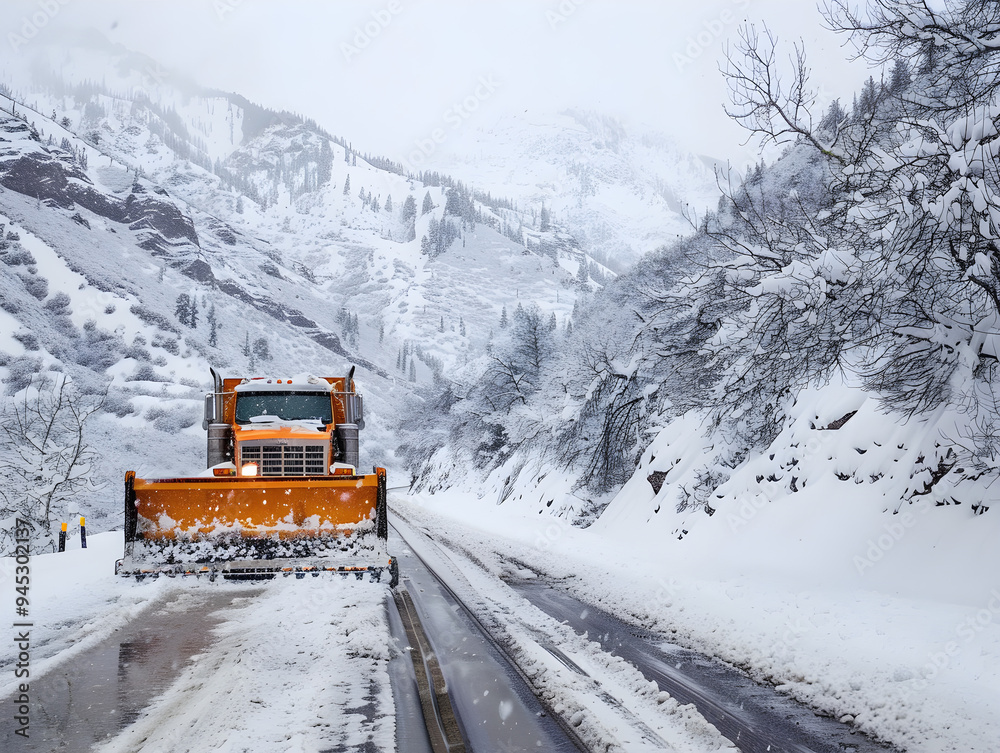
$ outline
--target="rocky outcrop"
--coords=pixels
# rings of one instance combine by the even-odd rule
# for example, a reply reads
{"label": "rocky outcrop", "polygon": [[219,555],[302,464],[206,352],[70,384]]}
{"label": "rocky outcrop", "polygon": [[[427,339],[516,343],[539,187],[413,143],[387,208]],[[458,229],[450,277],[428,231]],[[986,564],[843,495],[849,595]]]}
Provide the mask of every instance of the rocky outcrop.
{"label": "rocky outcrop", "polygon": [[85,223],[77,208],[82,208],[107,220],[127,226],[138,237],[139,245],[199,282],[214,282],[210,266],[201,259],[198,235],[191,219],[162,191],[149,192],[139,180],[133,184],[132,191],[123,199],[99,190],[77,163],[75,157],[57,148],[45,147],[28,125],[15,118],[0,119],[0,186],[76,214]]}

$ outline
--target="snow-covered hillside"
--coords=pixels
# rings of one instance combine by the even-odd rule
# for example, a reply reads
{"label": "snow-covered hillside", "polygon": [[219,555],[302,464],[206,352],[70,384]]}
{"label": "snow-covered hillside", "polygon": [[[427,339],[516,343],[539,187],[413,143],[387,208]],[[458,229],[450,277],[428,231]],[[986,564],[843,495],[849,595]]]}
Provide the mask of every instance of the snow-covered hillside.
{"label": "snow-covered hillside", "polygon": [[[845,721],[904,751],[995,751],[1000,713],[1000,556],[996,490],[964,478],[949,445],[962,429],[962,413],[946,409],[908,420],[886,414],[877,401],[852,385],[840,381],[800,394],[783,430],[767,448],[734,467],[718,461],[730,450],[701,411],[689,411],[652,435],[634,474],[586,529],[574,524],[592,504],[589,493],[550,456],[514,456],[482,482],[454,474],[449,488],[414,495],[415,515],[510,580],[525,578],[525,567],[596,605],[669,637],[669,641],[716,655],[830,716]],[[450,458],[441,454],[442,475]]]}
{"label": "snow-covered hillside", "polygon": [[[234,95],[198,90],[159,71],[153,62],[91,36],[75,47],[44,50],[33,65],[12,69],[0,102],[0,224],[4,225],[2,334],[0,340],[0,375],[10,396],[23,388],[34,374],[63,372],[84,390],[99,391],[111,380],[104,416],[91,426],[104,445],[98,474],[105,488],[115,489],[126,467],[152,476],[196,471],[204,463],[199,396],[207,387],[209,365],[229,374],[309,372],[339,375],[355,364],[367,404],[368,427],[362,435],[362,462],[388,465],[399,480],[391,428],[414,386],[428,382],[483,350],[506,310],[530,299],[565,326],[580,291],[595,288],[606,273],[556,224],[544,229],[538,219],[439,175],[427,184],[376,158],[365,159],[346,143],[297,116],[269,111]],[[114,526],[120,515],[118,494],[95,493],[74,503],[99,528]]]}
{"label": "snow-covered hillside", "polygon": [[714,209],[720,195],[715,172],[716,165],[726,174],[729,165],[692,154],[661,130],[627,126],[614,118],[588,111],[569,111],[559,114],[532,113],[467,123],[426,159],[428,165],[479,186],[502,186],[505,195],[517,200],[522,208],[547,206],[554,219],[571,231],[588,249],[620,268],[632,264],[643,254],[670,243],[693,229],[689,218],[703,217],[707,209]]}

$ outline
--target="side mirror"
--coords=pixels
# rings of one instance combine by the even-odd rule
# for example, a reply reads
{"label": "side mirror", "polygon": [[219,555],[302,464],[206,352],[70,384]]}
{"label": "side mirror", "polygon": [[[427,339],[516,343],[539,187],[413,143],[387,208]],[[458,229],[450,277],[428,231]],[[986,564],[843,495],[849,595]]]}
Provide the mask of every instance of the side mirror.
{"label": "side mirror", "polygon": [[209,393],[205,395],[204,402],[204,408],[203,429],[207,430],[210,424],[215,422],[216,418],[215,413],[215,397],[214,393]]}

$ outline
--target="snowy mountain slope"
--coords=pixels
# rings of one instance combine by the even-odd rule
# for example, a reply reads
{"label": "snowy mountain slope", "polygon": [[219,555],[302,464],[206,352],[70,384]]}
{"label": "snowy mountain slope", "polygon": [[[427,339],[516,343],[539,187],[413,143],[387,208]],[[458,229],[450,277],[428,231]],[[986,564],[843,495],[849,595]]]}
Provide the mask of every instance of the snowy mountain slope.
{"label": "snowy mountain slope", "polygon": [[719,195],[712,161],[692,155],[663,133],[647,128],[631,128],[610,117],[583,111],[569,111],[556,115],[537,113],[501,117],[488,123],[467,124],[427,160],[431,166],[479,186],[502,186],[505,194],[517,200],[522,208],[550,208],[554,219],[571,231],[582,245],[621,268],[637,260],[641,254],[670,243],[691,230],[691,223],[681,215],[688,210],[702,217],[706,208],[715,208]]}
{"label": "snowy mountain slope", "polygon": [[[121,163],[129,165],[218,222],[240,228],[255,241],[263,241],[285,277],[300,282],[305,278],[287,273],[308,268],[347,309],[384,312],[358,324],[370,333],[399,331],[391,353],[392,364],[401,342],[430,333],[408,330],[405,318],[397,324],[383,295],[348,301],[358,291],[376,284],[390,258],[416,270],[429,260],[419,258],[419,239],[427,232],[429,220],[422,211],[416,222],[416,243],[404,244],[408,229],[399,214],[406,196],[413,195],[419,207],[429,190],[438,222],[443,220],[446,186],[427,186],[359,160],[356,153],[296,116],[264,110],[235,95],[198,90],[186,82],[177,82],[153,63],[96,37],[79,38],[69,49],[38,50],[41,60],[20,85],[39,112],[57,111],[80,135],[102,134],[96,143]],[[567,271],[562,299],[574,298],[568,275],[577,275],[581,262],[593,263],[570,236],[534,231],[527,215],[478,205],[497,230],[521,228],[522,239],[507,246],[512,253],[522,253],[520,245],[548,243],[547,252]],[[439,330],[441,314],[457,323],[464,313],[439,310],[435,319]],[[94,87],[89,71],[103,70],[103,87]],[[507,296],[500,295],[493,309],[497,321]],[[484,280],[479,292],[491,296],[496,287]],[[225,148],[210,155],[207,142],[225,143]],[[360,269],[357,260],[369,258],[378,268]],[[149,70],[157,70],[157,86],[150,86]],[[410,282],[419,287],[432,278],[428,276]],[[125,92],[124,98],[94,91]],[[482,328],[479,342],[485,341],[489,327]],[[371,212],[377,199],[380,210]]]}
{"label": "snowy mountain slope", "polygon": [[[58,66],[33,66],[16,74],[0,101],[0,137],[0,222],[11,235],[0,269],[4,284],[0,376],[9,395],[24,387],[34,373],[64,373],[86,391],[112,380],[105,416],[91,428],[107,445],[97,475],[113,489],[127,467],[147,476],[189,474],[204,463],[199,399],[211,364],[229,374],[309,371],[338,375],[354,364],[367,399],[368,428],[362,435],[362,458],[394,468],[392,427],[411,389],[483,349],[505,310],[531,299],[565,324],[579,292],[599,284],[579,280],[582,273],[601,279],[602,269],[556,226],[543,231],[502,202],[480,200],[464,186],[428,185],[378,166],[297,116],[268,111],[233,95],[191,90],[164,75],[149,87],[149,61],[98,42],[56,51]],[[77,501],[96,529],[115,524],[121,515],[117,493]],[[453,233],[428,254],[425,239],[446,227]],[[87,72],[104,71],[97,85]]]}

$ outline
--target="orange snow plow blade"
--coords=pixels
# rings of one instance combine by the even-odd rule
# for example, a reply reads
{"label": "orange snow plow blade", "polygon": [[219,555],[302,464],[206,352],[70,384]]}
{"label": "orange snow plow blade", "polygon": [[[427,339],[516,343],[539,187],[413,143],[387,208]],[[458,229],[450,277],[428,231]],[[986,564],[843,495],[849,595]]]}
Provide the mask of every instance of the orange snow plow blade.
{"label": "orange snow plow blade", "polygon": [[272,577],[276,574],[335,572],[370,573],[379,580],[383,570],[394,570],[394,563],[386,552],[387,526],[385,469],[378,468],[371,474],[331,476],[263,477],[204,477],[145,480],[128,471],[125,481],[125,556],[117,569],[120,575],[185,574],[233,577]]}

